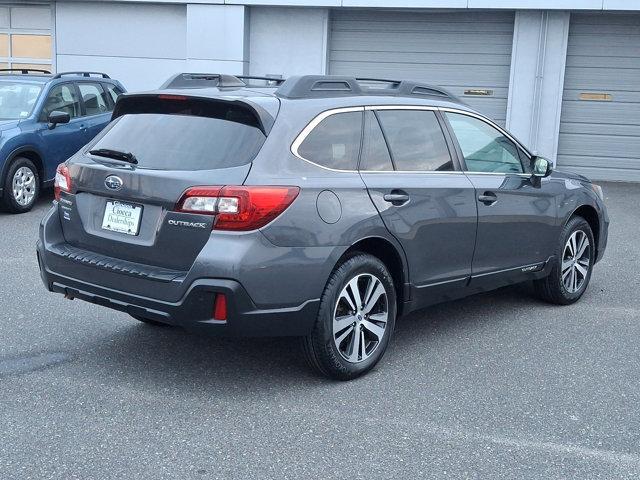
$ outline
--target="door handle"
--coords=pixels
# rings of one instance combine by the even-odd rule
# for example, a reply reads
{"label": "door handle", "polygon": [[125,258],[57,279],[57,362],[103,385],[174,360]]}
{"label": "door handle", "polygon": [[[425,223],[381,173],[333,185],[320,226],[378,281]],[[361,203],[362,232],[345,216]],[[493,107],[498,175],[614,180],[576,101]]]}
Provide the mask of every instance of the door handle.
{"label": "door handle", "polygon": [[395,206],[399,206],[404,204],[408,202],[410,198],[408,194],[404,192],[395,190],[391,192],[393,193],[386,194],[382,197],[385,201],[389,202]]}
{"label": "door handle", "polygon": [[484,204],[489,206],[495,204],[497,201],[497,197],[495,193],[491,192],[483,192],[485,193],[478,196],[478,201],[482,202]]}

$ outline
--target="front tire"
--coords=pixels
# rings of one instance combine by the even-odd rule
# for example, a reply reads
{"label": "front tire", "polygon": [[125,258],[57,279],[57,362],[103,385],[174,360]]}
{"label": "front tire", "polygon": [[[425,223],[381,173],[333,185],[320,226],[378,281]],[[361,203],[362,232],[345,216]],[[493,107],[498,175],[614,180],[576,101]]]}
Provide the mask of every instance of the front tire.
{"label": "front tire", "polygon": [[593,233],[589,224],[585,219],[579,216],[575,216],[568,221],[562,231],[556,253],[556,259],[553,267],[548,277],[538,280],[534,283],[536,291],[541,298],[551,303],[562,305],[569,305],[579,300],[585,292],[590,280],[595,259],[595,242]]}
{"label": "front tire", "polygon": [[17,157],[12,162],[8,170],[4,183],[2,203],[6,210],[12,213],[25,213],[32,209],[40,194],[40,180],[37,168],[31,160],[23,157]]}
{"label": "front tire", "polygon": [[303,348],[309,364],[320,373],[329,378],[341,380],[350,380],[362,375],[370,370],[380,361],[386,350],[394,329],[397,309],[396,302],[396,294],[392,277],[384,264],[374,256],[360,253],[346,259],[330,276],[321,299],[317,320],[312,333],[303,339]]}

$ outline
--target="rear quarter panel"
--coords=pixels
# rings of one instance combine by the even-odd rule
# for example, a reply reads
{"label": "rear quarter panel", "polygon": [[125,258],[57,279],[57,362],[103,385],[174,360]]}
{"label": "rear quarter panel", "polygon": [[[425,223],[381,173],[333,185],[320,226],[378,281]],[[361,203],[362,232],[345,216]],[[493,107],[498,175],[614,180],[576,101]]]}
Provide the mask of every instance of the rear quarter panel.
{"label": "rear quarter panel", "polygon": [[[329,276],[342,254],[352,245],[366,238],[376,237],[384,239],[394,245],[403,260],[405,271],[407,267],[402,248],[387,230],[370,198],[363,180],[357,172],[331,170],[312,164],[293,155],[289,148],[298,134],[319,112],[317,108],[305,109],[299,103],[295,109],[289,104],[284,104],[277,120],[259,155],[255,160],[246,181],[245,185],[290,185],[300,187],[300,194],[290,207],[273,222],[260,230],[266,239],[275,246],[290,250],[290,257],[280,258],[280,262],[288,263],[291,273],[301,281],[310,285],[310,290],[320,295]],[[309,259],[315,259],[311,262],[321,267],[310,269]]]}

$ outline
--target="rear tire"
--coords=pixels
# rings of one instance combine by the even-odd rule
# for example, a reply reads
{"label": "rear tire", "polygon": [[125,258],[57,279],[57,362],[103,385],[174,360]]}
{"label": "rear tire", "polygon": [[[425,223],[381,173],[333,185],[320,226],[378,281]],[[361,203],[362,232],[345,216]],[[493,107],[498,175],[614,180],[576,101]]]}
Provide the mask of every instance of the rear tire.
{"label": "rear tire", "polygon": [[2,202],[4,209],[11,213],[25,213],[32,209],[39,196],[41,186],[37,168],[32,161],[24,157],[17,157],[11,163],[4,180]]}
{"label": "rear tire", "polygon": [[579,300],[586,290],[591,276],[595,258],[595,240],[590,226],[586,220],[578,215],[570,219],[562,230],[555,254],[556,258],[552,270],[547,277],[534,282],[534,286],[539,297],[551,303],[562,305],[569,305]]}
{"label": "rear tire", "polygon": [[393,280],[385,265],[377,257],[360,253],[349,258],[336,268],[329,278],[321,299],[318,316],[312,333],[303,339],[303,348],[307,361],[316,371],[329,378],[340,380],[351,380],[368,372],[380,361],[386,350],[394,329],[397,309],[396,304],[396,295]]}
{"label": "rear tire", "polygon": [[170,325],[160,322],[144,318],[137,315],[129,315],[133,318],[143,323],[159,327],[167,327]]}

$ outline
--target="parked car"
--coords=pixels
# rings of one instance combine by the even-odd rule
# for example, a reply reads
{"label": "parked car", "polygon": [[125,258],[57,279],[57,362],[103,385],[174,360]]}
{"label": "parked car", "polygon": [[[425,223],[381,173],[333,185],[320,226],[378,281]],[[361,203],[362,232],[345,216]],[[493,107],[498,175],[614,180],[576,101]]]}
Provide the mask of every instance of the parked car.
{"label": "parked car", "polygon": [[183,74],[168,82],[164,90],[120,96],[111,123],[96,139],[57,169],[55,203],[43,220],[37,250],[43,280],[48,290],[126,312],[143,323],[176,325],[231,335],[286,335],[303,337],[304,351],[311,365],[329,378],[350,379],[367,372],[381,359],[390,341],[397,317],[434,303],[533,279],[542,298],[562,306],[577,301],[586,290],[593,268],[605,252],[609,222],[601,188],[580,175],[555,172],[550,161],[533,155],[505,130],[439,88],[410,81],[389,82],[327,76],[292,77],[273,88],[245,86],[257,80],[219,75]]}
{"label": "parked car", "polygon": [[22,213],[30,210],[38,198],[41,188],[52,185],[57,165],[70,157],[91,140],[108,124],[117,96],[126,91],[122,85],[105,74],[89,72],[69,72],[52,75],[47,70],[17,69],[0,69],[0,202],[5,210],[14,213]]}

